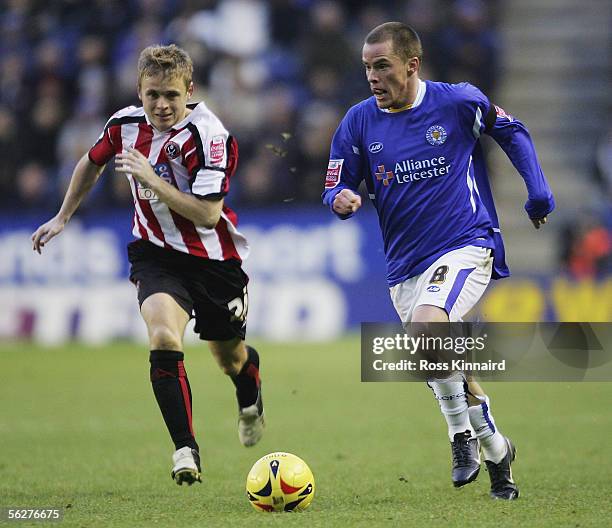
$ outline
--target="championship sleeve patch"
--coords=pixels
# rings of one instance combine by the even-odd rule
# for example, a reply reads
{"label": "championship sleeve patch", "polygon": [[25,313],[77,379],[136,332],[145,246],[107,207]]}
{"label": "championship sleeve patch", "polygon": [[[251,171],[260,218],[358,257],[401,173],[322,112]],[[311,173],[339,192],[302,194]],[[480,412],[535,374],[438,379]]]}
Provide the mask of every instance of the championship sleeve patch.
{"label": "championship sleeve patch", "polygon": [[338,160],[329,160],[326,176],[325,183],[325,188],[329,189],[337,186],[340,180],[341,173],[344,159]]}
{"label": "championship sleeve patch", "polygon": [[223,161],[225,153],[225,140],[223,136],[219,135],[218,136],[214,136],[210,142],[209,149],[209,161],[210,165],[214,165],[221,164]]}
{"label": "championship sleeve patch", "polygon": [[496,105],[494,105],[496,110],[496,113],[498,117],[507,119],[508,121],[513,122],[515,118],[511,115],[506,113],[506,111],[502,108]]}

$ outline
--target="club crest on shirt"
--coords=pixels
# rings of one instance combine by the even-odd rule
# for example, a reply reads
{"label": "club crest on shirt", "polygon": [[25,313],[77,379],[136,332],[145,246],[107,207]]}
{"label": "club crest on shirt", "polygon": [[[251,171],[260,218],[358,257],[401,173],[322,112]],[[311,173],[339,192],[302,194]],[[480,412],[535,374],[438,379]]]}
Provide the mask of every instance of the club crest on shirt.
{"label": "club crest on shirt", "polygon": [[447,133],[445,129],[440,125],[434,125],[429,127],[426,133],[426,138],[429,143],[434,146],[439,146],[443,144],[447,138]]}
{"label": "club crest on shirt", "polygon": [[325,188],[333,188],[339,184],[340,178],[343,163],[344,159],[338,160],[329,160],[326,176],[325,183]]}
{"label": "club crest on shirt", "polygon": [[209,151],[211,164],[216,164],[222,162],[224,157],[225,149],[225,142],[223,136],[216,136],[211,139]]}
{"label": "club crest on shirt", "polygon": [[176,159],[180,154],[180,149],[178,145],[174,142],[170,141],[165,144],[164,149],[166,155],[168,159],[173,160],[171,159]]}

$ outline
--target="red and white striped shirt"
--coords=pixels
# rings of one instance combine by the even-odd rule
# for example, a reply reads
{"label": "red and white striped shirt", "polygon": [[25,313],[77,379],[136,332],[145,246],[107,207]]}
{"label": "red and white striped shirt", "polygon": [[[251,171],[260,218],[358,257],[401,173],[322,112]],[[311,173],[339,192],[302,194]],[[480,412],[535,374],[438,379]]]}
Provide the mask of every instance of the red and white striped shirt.
{"label": "red and white striped shirt", "polygon": [[[219,120],[202,102],[195,105],[188,105],[193,111],[168,131],[160,132],[151,125],[142,107],[130,106],[116,112],[107,123],[98,141],[89,151],[89,158],[95,165],[103,166],[115,155],[131,146],[146,156],[157,174],[180,191],[199,197],[214,195],[221,197],[227,195],[230,179],[235,171],[238,159],[237,144]],[[224,205],[219,222],[213,230],[201,227],[171,209],[154,195],[150,189],[144,188],[128,173],[135,208],[132,234],[137,238],[147,240],[161,247],[169,248],[200,257],[216,260],[236,259],[241,261],[247,258],[249,249],[246,239],[237,229],[237,215]]]}

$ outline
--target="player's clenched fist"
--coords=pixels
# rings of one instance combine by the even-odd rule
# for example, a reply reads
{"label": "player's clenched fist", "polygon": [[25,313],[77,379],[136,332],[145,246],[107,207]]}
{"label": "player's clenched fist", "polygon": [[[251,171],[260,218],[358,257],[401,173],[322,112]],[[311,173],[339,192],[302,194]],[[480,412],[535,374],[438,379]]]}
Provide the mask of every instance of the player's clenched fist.
{"label": "player's clenched fist", "polygon": [[348,189],[343,189],[335,196],[333,203],[333,210],[339,214],[349,214],[354,213],[362,206],[361,198],[359,195]]}

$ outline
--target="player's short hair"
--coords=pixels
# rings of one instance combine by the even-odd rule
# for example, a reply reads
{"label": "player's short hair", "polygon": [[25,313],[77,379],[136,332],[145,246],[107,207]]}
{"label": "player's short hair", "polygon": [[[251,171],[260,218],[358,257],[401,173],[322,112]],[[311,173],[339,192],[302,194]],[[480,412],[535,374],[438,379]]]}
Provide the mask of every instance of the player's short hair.
{"label": "player's short hair", "polygon": [[394,52],[406,61],[413,57],[417,57],[422,61],[423,51],[421,41],[417,33],[412,27],[400,22],[386,22],[372,29],[365,39],[365,44],[372,44],[384,42],[391,40]]}
{"label": "player's short hair", "polygon": [[140,85],[143,78],[157,75],[161,73],[165,77],[177,77],[183,79],[188,89],[192,81],[193,69],[193,64],[191,59],[187,52],[174,44],[165,46],[161,45],[154,45],[146,47],[140,54],[138,62],[138,85]]}

